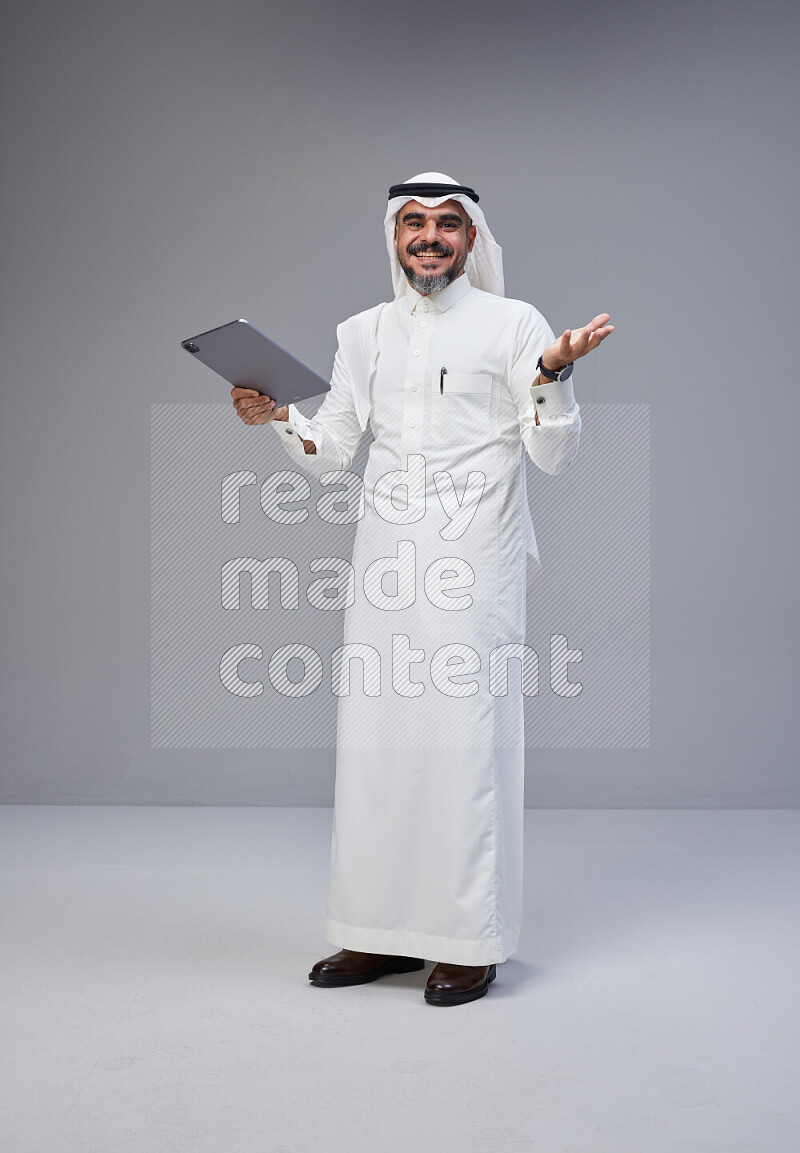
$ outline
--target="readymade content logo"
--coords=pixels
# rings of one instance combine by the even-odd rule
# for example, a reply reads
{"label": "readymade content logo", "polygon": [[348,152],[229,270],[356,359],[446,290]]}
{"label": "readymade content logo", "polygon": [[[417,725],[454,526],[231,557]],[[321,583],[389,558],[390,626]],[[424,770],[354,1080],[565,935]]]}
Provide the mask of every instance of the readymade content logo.
{"label": "readymade content logo", "polygon": [[[476,573],[466,558],[446,554],[430,562],[421,575],[417,571],[417,551],[413,540],[399,539],[394,555],[377,557],[367,565],[360,583],[369,605],[383,612],[399,612],[412,607],[420,594],[442,612],[463,612],[472,608]],[[221,572],[221,605],[227,611],[242,610],[242,574],[249,576],[249,609],[296,612],[300,601],[300,572],[297,564],[287,556],[260,558],[239,556],[224,562]],[[376,479],[369,495],[375,514],[389,525],[407,526],[421,521],[426,516],[428,488],[424,455],[410,454],[405,469],[391,470]],[[295,642],[279,646],[268,659],[267,678],[273,689],[284,697],[303,697],[318,691],[324,680],[324,661],[312,644]],[[432,477],[445,522],[438,535],[446,542],[463,538],[474,519],[487,485],[482,471],[469,471],[460,494],[450,471],[436,471]],[[310,608],[324,612],[345,610],[356,603],[357,581],[353,564],[344,557],[313,557],[307,565],[313,576],[303,594]],[[469,644],[451,643],[438,647],[430,657],[429,672],[432,687],[445,696],[460,698],[479,693],[480,654]],[[306,475],[281,469],[268,475],[260,486],[260,508],[271,522],[297,526],[308,521],[311,486]],[[386,682],[379,650],[366,642],[351,642],[331,652],[330,690],[336,697],[352,694],[351,662],[360,661],[362,690],[366,696],[379,696]],[[315,500],[316,516],[329,525],[357,523],[365,514],[365,490],[363,478],[350,471],[323,472],[320,485],[337,487]],[[507,696],[509,689],[508,661],[520,662],[519,687],[525,697],[539,693],[539,656],[532,647],[519,643],[505,643],[494,647],[488,655],[488,688],[492,696]],[[429,659],[425,649],[413,647],[406,633],[391,633],[391,691],[406,698],[422,696],[426,684],[411,678],[411,666]],[[263,648],[252,643],[239,643],[228,648],[220,660],[220,678],[225,688],[235,696],[252,697],[265,692],[263,679],[245,679],[239,669],[244,661],[264,659]],[[582,684],[568,679],[568,664],[582,660],[582,650],[569,648],[564,634],[550,636],[550,688],[564,698],[580,695]],[[221,483],[221,516],[224,524],[241,524],[243,487],[257,484],[256,472],[246,470],[227,473]],[[270,598],[270,576],[277,576],[278,596]]]}

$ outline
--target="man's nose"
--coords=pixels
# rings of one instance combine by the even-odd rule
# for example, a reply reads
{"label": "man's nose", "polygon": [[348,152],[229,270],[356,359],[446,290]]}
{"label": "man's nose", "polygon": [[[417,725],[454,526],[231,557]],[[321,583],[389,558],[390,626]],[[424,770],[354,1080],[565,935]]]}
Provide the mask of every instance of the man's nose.
{"label": "man's nose", "polygon": [[439,239],[438,232],[438,228],[436,222],[431,220],[426,223],[423,233],[425,240],[432,243]]}

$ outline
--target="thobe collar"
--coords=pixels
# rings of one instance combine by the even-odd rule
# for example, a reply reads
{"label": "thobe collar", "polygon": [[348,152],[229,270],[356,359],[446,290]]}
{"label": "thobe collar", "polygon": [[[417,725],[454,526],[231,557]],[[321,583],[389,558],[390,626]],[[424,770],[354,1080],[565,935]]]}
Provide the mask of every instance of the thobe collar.
{"label": "thobe collar", "polygon": [[423,295],[419,293],[407,282],[403,302],[408,311],[413,313],[419,304],[426,303],[438,311],[445,312],[462,298],[471,288],[466,272],[464,272],[438,293]]}

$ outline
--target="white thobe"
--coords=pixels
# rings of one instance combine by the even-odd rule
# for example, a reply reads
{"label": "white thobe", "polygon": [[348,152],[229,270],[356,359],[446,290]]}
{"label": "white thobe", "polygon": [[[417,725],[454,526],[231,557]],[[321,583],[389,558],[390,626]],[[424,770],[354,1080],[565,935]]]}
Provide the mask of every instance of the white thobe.
{"label": "white thobe", "polygon": [[[291,457],[315,474],[348,468],[361,436],[366,386],[373,439],[365,474],[365,506],[354,544],[355,602],[346,610],[344,643],[349,683],[339,680],[339,701],[334,819],[325,939],[340,948],[471,965],[501,962],[517,950],[522,919],[523,699],[518,669],[525,668],[525,634],[526,550],[538,561],[525,493],[524,451],[548,474],[567,468],[577,450],[581,421],[570,381],[538,389],[539,410],[532,394],[538,356],[554,338],[544,318],[530,305],[479,291],[463,275],[438,294],[423,297],[410,288],[379,312],[368,381],[341,336],[330,392],[311,421],[291,407],[289,423],[273,423]],[[352,325],[375,326],[375,309],[346,323]],[[297,434],[316,443],[317,455],[305,455]]]}

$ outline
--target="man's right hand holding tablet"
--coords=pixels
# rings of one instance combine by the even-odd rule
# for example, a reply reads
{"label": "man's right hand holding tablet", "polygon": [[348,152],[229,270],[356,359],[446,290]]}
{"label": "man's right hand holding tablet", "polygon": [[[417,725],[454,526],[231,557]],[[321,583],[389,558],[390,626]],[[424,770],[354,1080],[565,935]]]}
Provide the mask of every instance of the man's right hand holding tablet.
{"label": "man's right hand holding tablet", "polygon": [[288,421],[288,406],[276,407],[276,402],[268,396],[261,394],[256,390],[234,386],[231,391],[234,406],[241,419],[248,425],[263,424],[275,420]]}
{"label": "man's right hand holding tablet", "polygon": [[[276,402],[266,395],[260,394],[257,390],[234,386],[231,391],[234,406],[242,421],[249,425],[255,425],[268,423],[274,420],[288,422],[289,411],[288,406],[276,406]],[[313,441],[301,438],[306,455],[316,455],[316,446]]]}

